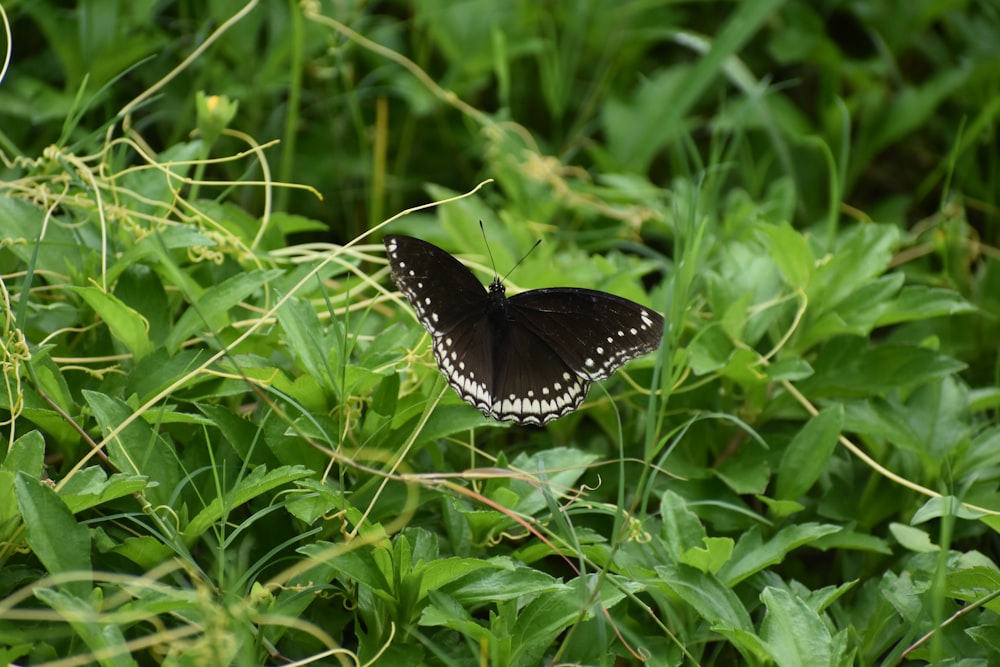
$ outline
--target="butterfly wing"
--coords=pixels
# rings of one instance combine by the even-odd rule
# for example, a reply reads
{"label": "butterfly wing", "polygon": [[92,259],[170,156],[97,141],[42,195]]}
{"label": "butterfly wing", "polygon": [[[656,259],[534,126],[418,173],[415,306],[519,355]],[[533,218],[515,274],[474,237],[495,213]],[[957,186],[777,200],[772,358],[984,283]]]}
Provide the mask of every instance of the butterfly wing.
{"label": "butterfly wing", "polygon": [[552,288],[528,291],[509,298],[511,318],[548,343],[566,366],[578,375],[592,381],[606,378],[627,361],[658,348],[663,333],[663,318],[659,313],[634,302],[605,292],[576,288]]}
{"label": "butterfly wing", "polygon": [[490,303],[487,292],[476,276],[450,254],[437,246],[409,236],[386,235],[384,239],[392,278],[414,309],[421,324],[432,335],[432,348],[439,367],[449,383],[463,399],[486,413],[493,402],[491,392],[493,384],[493,345],[488,314]]}
{"label": "butterfly wing", "polygon": [[564,360],[551,339],[537,334],[530,328],[521,324],[521,320],[515,319],[508,322],[502,342],[495,349],[492,392],[490,405],[485,411],[494,419],[522,424],[541,425],[553,419],[563,416],[576,409],[585,399],[590,380],[576,373]]}
{"label": "butterfly wing", "polygon": [[486,290],[473,273],[449,253],[434,245],[413,237],[387,234],[384,238],[392,279],[413,307],[420,322],[428,332],[435,336],[447,334],[471,319],[484,317],[489,303]]}

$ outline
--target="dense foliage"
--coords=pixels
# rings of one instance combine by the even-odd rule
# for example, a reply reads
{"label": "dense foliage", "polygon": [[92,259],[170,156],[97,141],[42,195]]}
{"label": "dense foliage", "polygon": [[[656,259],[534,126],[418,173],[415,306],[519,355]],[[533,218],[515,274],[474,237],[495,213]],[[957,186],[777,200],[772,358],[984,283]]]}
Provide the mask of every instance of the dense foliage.
{"label": "dense foliage", "polygon": [[[0,396],[0,660],[3,664],[488,664],[825,665],[1000,663],[1000,427],[1000,330],[1000,140],[1000,8],[987,0],[759,0],[740,2],[353,0],[286,2],[5,2],[11,60],[0,81],[0,283],[4,389]],[[593,389],[581,410],[538,429],[491,422],[451,392],[433,363],[426,335],[389,279],[380,236],[388,230],[425,238],[462,257],[486,282],[494,275],[479,219],[501,276],[541,237],[542,243],[505,279],[509,290],[568,284],[613,292],[664,312],[667,324],[662,347]]]}

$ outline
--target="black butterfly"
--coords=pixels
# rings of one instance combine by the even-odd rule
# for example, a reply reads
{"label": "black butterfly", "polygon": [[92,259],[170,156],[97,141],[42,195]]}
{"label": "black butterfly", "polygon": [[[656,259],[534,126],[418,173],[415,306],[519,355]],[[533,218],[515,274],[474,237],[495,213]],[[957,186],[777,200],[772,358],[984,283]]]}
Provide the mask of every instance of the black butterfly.
{"label": "black butterfly", "polygon": [[432,336],[433,350],[440,370],[462,398],[494,419],[538,426],[569,413],[581,404],[592,381],[606,378],[627,361],[658,348],[662,334],[663,316],[632,301],[605,292],[575,288],[552,288],[527,291],[507,298],[499,277],[494,278],[487,291],[470,270],[441,248],[416,238],[398,235],[384,236],[392,278],[414,308],[421,324]]}

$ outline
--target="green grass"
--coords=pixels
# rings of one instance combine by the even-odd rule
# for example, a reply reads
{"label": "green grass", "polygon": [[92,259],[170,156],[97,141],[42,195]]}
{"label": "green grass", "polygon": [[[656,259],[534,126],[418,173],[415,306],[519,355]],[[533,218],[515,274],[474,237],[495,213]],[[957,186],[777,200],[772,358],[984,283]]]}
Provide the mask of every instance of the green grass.
{"label": "green grass", "polygon": [[[1000,660],[1000,495],[999,232],[1000,13],[990,2],[500,2],[320,3],[79,3],[73,8],[44,0],[8,5],[14,57],[0,88],[0,318],[4,381],[0,409],[0,664],[88,664],[791,665],[991,664]],[[656,308],[667,320],[662,346],[593,388],[582,409],[539,430],[492,422],[456,397],[434,365],[427,336],[390,280],[380,236],[389,231],[422,237],[460,256],[486,283],[493,275],[479,219],[502,275],[541,237],[543,241],[506,280],[509,291],[567,284],[605,290]]]}

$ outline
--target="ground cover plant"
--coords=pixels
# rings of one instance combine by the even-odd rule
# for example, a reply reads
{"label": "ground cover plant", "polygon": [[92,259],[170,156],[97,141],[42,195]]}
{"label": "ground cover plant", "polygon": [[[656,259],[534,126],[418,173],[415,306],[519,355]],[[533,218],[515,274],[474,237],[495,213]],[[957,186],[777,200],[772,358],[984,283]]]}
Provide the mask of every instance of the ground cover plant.
{"label": "ground cover plant", "polygon": [[[141,2],[3,3],[9,58],[0,76],[0,300],[4,383],[0,411],[0,661],[13,664],[770,665],[992,664],[1000,660],[998,313],[1000,11],[990,2],[899,1],[609,2]],[[661,347],[593,387],[582,408],[539,429],[494,422],[460,400],[435,367],[427,335],[389,278],[382,234],[419,236],[457,255],[487,283],[497,268],[509,291],[575,285],[617,294],[664,313]]]}

